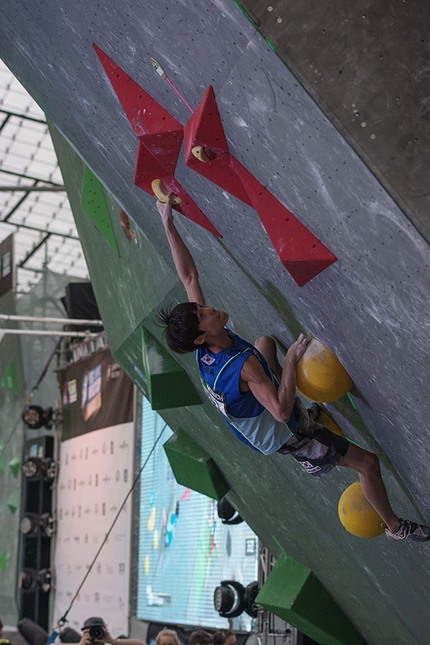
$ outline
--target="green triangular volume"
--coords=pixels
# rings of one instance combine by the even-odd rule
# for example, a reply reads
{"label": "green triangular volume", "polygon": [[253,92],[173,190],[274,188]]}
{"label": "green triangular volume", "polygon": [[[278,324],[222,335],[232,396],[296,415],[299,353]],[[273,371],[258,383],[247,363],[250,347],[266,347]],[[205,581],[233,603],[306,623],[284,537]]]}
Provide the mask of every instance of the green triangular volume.
{"label": "green triangular volume", "polygon": [[0,553],[0,569],[4,572],[6,571],[7,567],[7,555],[8,555],[6,550],[4,550],[4,551]]}
{"label": "green triangular volume", "polygon": [[11,513],[14,514],[17,510],[19,506],[19,495],[17,490],[14,490],[10,495],[8,500],[7,505]]}
{"label": "green triangular volume", "polygon": [[85,167],[82,191],[81,204],[83,209],[101,234],[109,244],[119,258],[120,254],[110,220],[109,212],[107,207],[102,185],[97,178],[88,167]]}
{"label": "green triangular volume", "polygon": [[9,462],[9,466],[12,472],[14,477],[16,478],[19,472],[21,463],[20,459],[18,457],[14,457]]}
{"label": "green triangular volume", "polygon": [[9,364],[0,382],[0,386],[10,391],[14,394],[18,393],[17,385],[16,368],[15,360],[13,359]]}

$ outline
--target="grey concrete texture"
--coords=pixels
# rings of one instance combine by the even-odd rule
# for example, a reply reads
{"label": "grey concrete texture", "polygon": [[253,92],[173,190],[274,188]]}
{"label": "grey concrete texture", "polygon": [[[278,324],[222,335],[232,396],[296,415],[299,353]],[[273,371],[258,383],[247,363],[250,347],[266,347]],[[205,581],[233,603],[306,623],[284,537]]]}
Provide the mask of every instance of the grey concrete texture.
{"label": "grey concrete texture", "polygon": [[427,184],[430,165],[430,150],[429,105],[430,79],[428,74],[430,13],[426,0],[411,3],[404,0],[394,0],[388,4],[382,0],[346,3],[341,0],[324,3],[313,0],[305,2],[286,2],[282,0],[241,0],[239,3],[264,36],[271,42],[280,56],[332,118],[346,138],[368,164],[426,238],[430,241],[429,198]]}
{"label": "grey concrete texture", "polygon": [[[302,329],[316,336],[336,354],[354,381],[356,412],[345,403],[329,407],[349,437],[378,451],[387,466],[384,472],[395,509],[403,515],[430,520],[428,418],[429,246],[354,150],[239,10],[228,0],[125,4],[55,3],[47,0],[28,3],[11,0],[2,7],[0,55],[45,111],[48,117],[139,228],[140,247],[120,243],[120,260],[114,259],[101,236],[79,216],[84,247],[100,308],[115,347],[120,347],[133,330],[173,288],[172,262],[153,199],[132,185],[137,140],[93,50],[93,41],[179,121],[185,125],[190,113],[170,87],[153,70],[148,60],[155,57],[193,108],[212,83],[232,153],[339,258],[337,262],[300,289],[283,268],[255,212],[187,168],[180,157],[176,177],[224,237],[221,242],[185,219],[177,218],[179,228],[194,255],[208,301],[232,314],[236,331],[250,340],[262,333],[272,333],[286,346]],[[233,487],[232,497],[247,521],[276,554],[280,545],[316,574],[371,645],[427,644],[428,640],[429,547],[389,543],[384,537],[363,541],[344,532],[337,519],[337,501],[344,488],[355,479],[352,473],[339,470],[319,483],[304,474],[292,462],[278,456],[263,460],[231,437],[208,405],[164,413],[172,428],[184,423],[214,458]],[[160,273],[135,275],[141,260]],[[118,222],[113,222],[117,237],[122,235]]]}

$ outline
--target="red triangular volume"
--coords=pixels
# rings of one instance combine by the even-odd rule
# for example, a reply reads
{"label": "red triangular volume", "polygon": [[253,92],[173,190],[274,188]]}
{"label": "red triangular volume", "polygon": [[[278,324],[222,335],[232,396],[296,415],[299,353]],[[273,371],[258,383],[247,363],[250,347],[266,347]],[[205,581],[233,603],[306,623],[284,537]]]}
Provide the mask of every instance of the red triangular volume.
{"label": "red triangular volume", "polygon": [[[187,123],[184,129],[185,138],[184,142],[191,155],[191,148],[196,145],[202,145],[206,146],[212,150],[218,155],[229,154],[228,144],[224,132],[212,87],[210,85],[206,90],[204,95],[193,114]],[[191,140],[196,142],[191,144]]]}
{"label": "red triangular volume", "polygon": [[182,125],[178,122],[118,66],[99,48],[94,44],[92,44],[116,94],[135,133],[142,142],[152,148],[153,153],[167,170],[173,174],[181,147],[183,135]]}
{"label": "red triangular volume", "polygon": [[248,193],[264,227],[282,263],[298,285],[302,286],[336,261],[337,259],[321,242],[250,173],[236,160],[234,160],[236,169]]}
{"label": "red triangular volume", "polygon": [[151,186],[153,180],[167,174],[166,169],[151,153],[143,143],[139,141],[137,151],[135,167],[134,184],[154,196]]}
{"label": "red triangular volume", "polygon": [[154,196],[151,183],[155,179],[160,179],[167,190],[181,198],[182,202],[179,205],[172,207],[177,211],[189,219],[207,230],[211,233],[218,237],[222,237],[215,227],[211,223],[204,214],[176,180],[172,173],[166,173],[166,170],[151,153],[148,148],[139,142],[136,160],[134,184],[152,196]]}
{"label": "red triangular volume", "polygon": [[[250,199],[234,167],[223,128],[212,87],[209,86],[195,111],[184,128],[184,152],[186,165],[250,206],[252,206]],[[195,146],[201,146],[208,151],[211,158],[210,161],[202,162],[193,155],[192,150]]]}

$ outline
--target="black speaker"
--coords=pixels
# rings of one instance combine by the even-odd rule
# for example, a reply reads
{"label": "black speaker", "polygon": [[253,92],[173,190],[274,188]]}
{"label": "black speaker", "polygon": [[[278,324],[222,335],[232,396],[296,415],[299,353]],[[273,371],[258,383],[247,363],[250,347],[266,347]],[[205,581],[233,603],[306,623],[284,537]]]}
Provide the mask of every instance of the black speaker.
{"label": "black speaker", "polygon": [[45,645],[49,637],[47,631],[38,624],[32,620],[27,618],[23,618],[18,622],[17,626],[19,631],[29,644],[30,645]]}
{"label": "black speaker", "polygon": [[[90,282],[83,282],[79,283],[69,283],[66,287],[66,295],[61,300],[69,318],[73,319],[94,320],[99,320],[101,319],[94,292]],[[75,325],[67,325],[67,330],[78,331],[82,331],[83,327]],[[100,332],[104,328],[100,326],[89,326],[88,330],[92,332]]]}
{"label": "black speaker", "polygon": [[[23,630],[30,629],[30,633],[37,637],[33,624],[45,633],[49,623],[49,599],[51,587],[51,540],[54,530],[54,522],[52,516],[52,488],[56,473],[56,465],[54,459],[54,442],[52,436],[42,436],[25,442],[21,469],[22,473],[22,488],[19,555],[18,588],[19,612],[20,624]],[[33,645],[43,645],[38,642],[32,644],[20,627],[21,634]]]}

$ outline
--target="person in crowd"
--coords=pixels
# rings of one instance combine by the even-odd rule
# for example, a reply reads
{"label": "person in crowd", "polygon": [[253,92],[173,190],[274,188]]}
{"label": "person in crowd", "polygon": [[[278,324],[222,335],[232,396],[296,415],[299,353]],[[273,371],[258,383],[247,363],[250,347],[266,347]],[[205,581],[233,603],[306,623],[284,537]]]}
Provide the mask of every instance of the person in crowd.
{"label": "person in crowd", "polygon": [[156,645],[180,645],[180,642],[177,633],[173,630],[165,627],[158,633],[155,641]]}
{"label": "person in crowd", "polygon": [[233,631],[226,629],[221,630],[217,630],[214,634],[213,639],[213,645],[236,645],[236,637]]}
{"label": "person in crowd", "polygon": [[209,633],[202,629],[200,629],[191,633],[189,640],[189,645],[213,645],[213,636]]}
{"label": "person in crowd", "polygon": [[79,645],[146,645],[146,643],[138,639],[128,638],[113,638],[109,632],[106,624],[103,618],[97,617],[89,617],[84,623],[82,630],[83,633]]}
{"label": "person in crowd", "polygon": [[6,638],[4,638],[3,633],[4,624],[1,618],[0,619],[0,645],[9,645],[10,643],[10,641]]}

